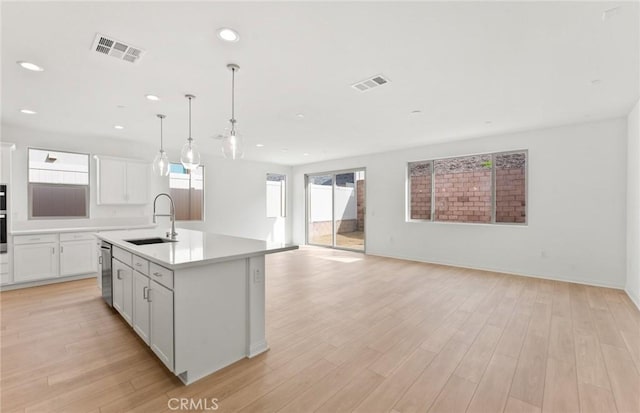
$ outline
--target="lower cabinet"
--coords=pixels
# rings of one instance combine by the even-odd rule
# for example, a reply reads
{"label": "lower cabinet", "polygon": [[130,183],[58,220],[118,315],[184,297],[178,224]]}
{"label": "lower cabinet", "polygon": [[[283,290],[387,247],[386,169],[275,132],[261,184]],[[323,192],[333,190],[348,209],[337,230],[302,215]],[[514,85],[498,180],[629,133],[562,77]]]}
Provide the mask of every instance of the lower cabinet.
{"label": "lower cabinet", "polygon": [[113,306],[122,316],[129,325],[132,325],[133,319],[133,270],[128,266],[113,258],[112,267],[112,288]]}
{"label": "lower cabinet", "polygon": [[149,345],[150,317],[149,318],[150,308],[149,310],[150,305],[148,295],[150,281],[147,276],[137,271],[133,271],[133,294],[134,298],[133,307],[133,328],[148,346]]}
{"label": "lower cabinet", "polygon": [[16,284],[71,276],[90,275],[96,272],[95,236],[89,232],[80,232],[78,233],[47,233],[28,235],[13,235],[13,277],[12,284]]}
{"label": "lower cabinet", "polygon": [[44,243],[37,243],[14,246],[14,282],[23,282],[49,278],[58,276],[58,263],[57,242],[46,242]]}
{"label": "lower cabinet", "polygon": [[164,363],[172,372],[174,368],[174,321],[173,292],[167,288],[152,280],[151,280],[148,294],[150,307],[150,346],[152,350]]}
{"label": "lower cabinet", "polygon": [[[120,268],[122,280],[127,280],[123,267],[132,274],[130,283],[133,295],[132,300],[133,314],[131,324],[134,330],[172,372],[174,368],[174,318],[173,291],[142,273],[114,259],[113,270],[115,275]],[[119,301],[121,296],[126,300],[126,294],[123,287],[122,293],[114,280],[113,305],[126,318],[125,313],[119,309],[121,305]],[[148,262],[134,255],[133,261],[147,263],[140,268],[148,268]],[[170,270],[162,269],[172,274]],[[118,307],[115,305],[118,300]]]}
{"label": "lower cabinet", "polygon": [[63,276],[89,273],[93,273],[96,269],[95,262],[95,240],[89,239],[90,240],[72,241],[60,242],[60,275]]}

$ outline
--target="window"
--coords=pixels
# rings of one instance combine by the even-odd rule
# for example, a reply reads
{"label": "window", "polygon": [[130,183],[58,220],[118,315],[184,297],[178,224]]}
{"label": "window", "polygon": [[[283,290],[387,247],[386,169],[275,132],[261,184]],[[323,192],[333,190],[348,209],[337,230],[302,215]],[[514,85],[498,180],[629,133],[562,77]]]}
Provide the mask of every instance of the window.
{"label": "window", "polygon": [[169,182],[170,194],[174,201],[175,207],[175,214],[176,220],[189,221],[200,221],[204,220],[203,212],[204,210],[204,167],[200,166],[196,169],[192,171],[188,170],[181,164],[172,163],[170,166]]}
{"label": "window", "polygon": [[511,152],[477,155],[408,163],[409,183],[409,218],[413,220],[422,220],[448,222],[481,223],[526,223],[526,151]]}
{"label": "window", "polygon": [[89,155],[85,154],[35,149],[28,148],[28,181],[29,219],[82,218],[89,218]]}
{"label": "window", "polygon": [[266,217],[286,217],[286,175],[267,173],[266,182]]}

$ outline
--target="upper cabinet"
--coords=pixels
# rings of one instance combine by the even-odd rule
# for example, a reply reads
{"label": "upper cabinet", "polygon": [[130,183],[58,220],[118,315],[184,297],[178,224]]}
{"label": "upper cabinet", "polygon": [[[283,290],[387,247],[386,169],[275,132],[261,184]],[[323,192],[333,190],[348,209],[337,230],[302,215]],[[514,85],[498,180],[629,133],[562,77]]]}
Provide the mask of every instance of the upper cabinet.
{"label": "upper cabinet", "polygon": [[149,182],[149,173],[150,165],[142,161],[118,158],[103,157],[96,157],[97,163],[97,205],[143,205],[149,202],[148,190]]}
{"label": "upper cabinet", "polygon": [[11,178],[11,157],[12,152],[15,148],[15,144],[3,142],[4,143],[0,143],[0,183],[5,184],[10,184]]}

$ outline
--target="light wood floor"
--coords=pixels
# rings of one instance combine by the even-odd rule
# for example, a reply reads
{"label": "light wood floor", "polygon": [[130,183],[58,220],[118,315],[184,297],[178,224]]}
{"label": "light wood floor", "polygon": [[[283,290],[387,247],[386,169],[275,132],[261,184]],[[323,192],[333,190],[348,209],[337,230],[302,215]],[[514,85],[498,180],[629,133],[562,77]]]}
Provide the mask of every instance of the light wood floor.
{"label": "light wood floor", "polygon": [[1,293],[1,412],[112,412],[125,411],[148,412],[169,411],[170,398],[218,399],[219,411],[266,412],[480,412],[640,412],[640,314],[622,291],[381,258],[317,248],[305,248],[298,251],[272,255],[267,260],[267,326],[270,351],[251,360],[243,360],[186,388],[165,369],[132,330],[102,303],[93,279]]}

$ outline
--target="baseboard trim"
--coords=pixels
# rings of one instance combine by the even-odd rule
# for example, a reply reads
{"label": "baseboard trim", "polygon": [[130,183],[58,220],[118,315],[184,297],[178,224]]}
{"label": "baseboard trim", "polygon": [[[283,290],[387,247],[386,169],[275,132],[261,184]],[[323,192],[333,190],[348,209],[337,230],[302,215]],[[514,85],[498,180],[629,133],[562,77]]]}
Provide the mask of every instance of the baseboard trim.
{"label": "baseboard trim", "polygon": [[247,356],[248,358],[252,358],[269,350],[268,344],[267,344],[266,340],[260,340],[259,342],[253,343],[249,346],[249,351]]}
{"label": "baseboard trim", "polygon": [[542,275],[522,273],[500,269],[467,266],[448,262],[429,261],[412,257],[396,256],[387,255],[369,252],[367,255],[377,256],[386,258],[399,259],[445,266],[476,270],[492,272],[501,274],[534,278],[578,284],[622,290],[626,288],[622,285],[600,283],[577,279],[553,277]]}
{"label": "baseboard trim", "polygon": [[40,286],[59,283],[78,280],[82,279],[93,278],[97,276],[94,272],[89,274],[85,274],[47,279],[25,282],[9,284],[4,285],[0,286],[0,292],[13,290]]}
{"label": "baseboard trim", "polygon": [[637,297],[632,294],[626,287],[624,290],[627,295],[630,299],[635,305],[640,312],[640,297]]}

